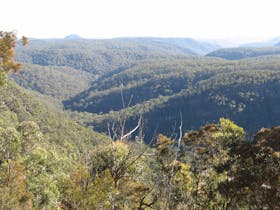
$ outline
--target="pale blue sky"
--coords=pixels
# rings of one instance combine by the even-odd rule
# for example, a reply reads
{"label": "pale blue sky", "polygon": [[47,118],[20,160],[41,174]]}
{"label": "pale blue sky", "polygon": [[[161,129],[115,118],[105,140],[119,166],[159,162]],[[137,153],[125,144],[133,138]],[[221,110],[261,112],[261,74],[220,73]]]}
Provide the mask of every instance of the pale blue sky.
{"label": "pale blue sky", "polygon": [[88,38],[105,38],[131,36],[185,37],[216,39],[226,38],[227,39],[257,40],[280,36],[280,29],[279,25],[280,15],[280,1],[274,0],[2,0],[1,4],[0,23],[0,30],[10,31],[15,30],[19,36],[24,35],[29,37],[44,38],[61,38],[71,34],[78,34],[83,37]]}

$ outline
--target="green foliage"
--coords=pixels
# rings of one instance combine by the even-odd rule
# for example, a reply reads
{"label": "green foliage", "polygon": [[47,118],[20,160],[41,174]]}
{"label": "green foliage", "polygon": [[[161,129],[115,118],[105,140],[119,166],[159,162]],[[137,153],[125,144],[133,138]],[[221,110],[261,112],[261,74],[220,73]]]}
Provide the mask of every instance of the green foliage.
{"label": "green foliage", "polygon": [[0,127],[0,161],[14,160],[19,156],[22,149],[21,144],[21,139],[19,134],[17,130],[14,128],[9,127],[5,129]]}
{"label": "green foliage", "polygon": [[[69,169],[67,168],[69,164],[69,160],[65,158],[60,157],[55,150],[46,150],[42,148],[38,147],[34,149],[26,156],[24,161],[25,165],[28,170],[26,174],[27,178],[27,184],[28,188],[33,194],[33,202],[34,206],[45,208],[52,209],[58,204],[60,193],[57,184],[59,177],[65,174],[69,173]],[[73,167],[72,165],[69,166]]]}
{"label": "green foliage", "polygon": [[229,209],[248,209],[252,207],[256,209],[264,208],[277,209],[279,205],[279,149],[279,128],[261,131],[256,136],[253,142],[247,141],[245,131],[230,120],[221,118],[218,124],[211,124],[203,127],[199,130],[186,133],[180,142],[162,135],[158,135],[156,147],[152,149],[138,141],[132,142],[118,141],[110,142],[104,137],[71,121],[55,109],[50,111],[49,107],[38,102],[29,94],[12,84],[1,89],[2,107],[0,113],[3,119],[14,118],[7,121],[1,120],[0,138],[1,142],[0,207],[4,209],[53,209],[57,208],[70,209]]}
{"label": "green foliage", "polygon": [[279,55],[280,53],[280,48],[278,47],[263,47],[255,48],[253,47],[249,48],[245,48],[239,47],[241,48],[230,48],[220,49],[207,54],[207,56],[212,57],[218,57],[231,60],[237,60],[246,58],[264,56],[275,55]]}
{"label": "green foliage", "polygon": [[61,181],[62,203],[66,209],[74,209],[78,208],[87,209],[110,209],[114,208],[119,209],[136,209],[151,199],[149,195],[150,189],[147,185],[146,173],[145,168],[148,167],[143,160],[145,159],[145,155],[134,148],[138,144],[126,143],[117,141],[107,145],[101,145],[92,151],[91,152],[91,162],[88,167],[81,165],[72,173],[70,177],[66,177]]}
{"label": "green foliage", "polygon": [[104,76],[93,83],[89,89],[68,100],[64,101],[64,106],[69,109],[77,111],[73,115],[79,121],[87,125],[93,125],[96,131],[108,132],[108,124],[118,121],[121,115],[127,118],[128,129],[132,129],[137,116],[142,115],[145,122],[144,131],[147,143],[152,138],[155,130],[166,135],[171,135],[174,131],[174,125],[178,124],[180,111],[182,113],[184,129],[196,129],[209,122],[218,122],[219,118],[224,117],[232,119],[251,133],[256,132],[262,126],[270,127],[279,123],[279,114],[280,82],[280,73],[279,56],[272,57],[262,57],[236,61],[228,61],[211,58],[200,58],[196,57],[190,58],[153,60]]}
{"label": "green foliage", "polygon": [[100,75],[103,73],[107,73],[119,68],[129,66],[139,61],[156,58],[177,57],[184,57],[188,55],[196,54],[187,48],[183,48],[170,43],[159,42],[155,40],[149,40],[145,41],[136,39],[112,39],[110,40],[31,40],[27,48],[18,47],[16,50],[16,56],[17,60],[23,63],[30,63],[37,64],[41,66],[65,66],[90,72],[96,75]]}
{"label": "green foliage", "polygon": [[23,148],[24,152],[28,152],[30,151],[37,145],[42,141],[43,135],[37,123],[36,123],[32,121],[24,121],[19,124],[18,130],[21,134],[22,138],[22,150]]}
{"label": "green foliage", "polygon": [[63,206],[67,209],[76,209],[80,208],[85,209],[110,209],[110,198],[111,194],[115,193],[114,185],[113,184],[113,180],[108,171],[103,174],[105,175],[101,178],[91,176],[88,169],[82,165],[77,168],[77,170],[72,173],[69,178],[64,178],[61,182],[61,192],[62,202]]}
{"label": "green foliage", "polygon": [[[1,107],[0,112],[0,165],[1,169],[0,180],[1,189],[0,209],[30,209],[33,207],[36,209],[52,209],[56,208],[60,205],[61,197],[61,189],[58,184],[63,177],[69,176],[78,164],[78,161],[84,161],[86,149],[94,149],[94,145],[106,142],[108,138],[96,133],[91,130],[81,126],[67,118],[64,114],[51,106],[48,106],[37,101],[33,96],[12,83],[8,83],[7,86],[0,88]],[[15,177],[14,181],[8,177]],[[12,167],[19,168],[14,170]]]}
{"label": "green foliage", "polygon": [[162,177],[158,181],[158,186],[160,195],[158,195],[158,208],[163,209],[179,209],[187,207],[190,196],[190,191],[192,184],[192,180],[190,170],[190,166],[186,158],[184,151],[181,149],[183,145],[176,145],[176,141],[173,141],[169,138],[165,136],[160,134],[157,139],[156,154],[156,159],[158,163],[159,167],[156,172],[158,173],[158,177]]}
{"label": "green foliage", "polygon": [[280,184],[279,179],[280,159],[278,154],[279,150],[279,128],[275,128],[271,129],[261,129],[256,135],[252,143],[246,142],[242,142],[236,146],[236,148],[233,152],[235,159],[227,166],[227,172],[229,179],[221,183],[219,190],[227,200],[226,207],[233,208],[247,208],[247,206],[257,209],[263,208],[272,209],[279,209],[279,191],[278,191]]}
{"label": "green foliage", "polygon": [[215,132],[213,136],[216,139],[221,139],[221,140],[225,139],[228,141],[224,143],[229,147],[231,147],[235,145],[233,144],[238,144],[238,142],[244,140],[245,136],[245,132],[243,128],[240,127],[228,119],[221,118],[218,124],[218,132]]}
{"label": "green foliage", "polygon": [[146,142],[152,137],[155,130],[166,135],[171,135],[173,131],[173,125],[178,122],[180,111],[184,117],[184,129],[196,129],[209,122],[217,123],[219,118],[224,117],[232,119],[251,133],[255,132],[262,126],[270,127],[279,123],[278,101],[279,93],[279,61],[278,48],[263,49],[250,49],[250,58],[236,61],[225,60],[211,57],[186,56],[190,40],[178,39],[136,39],[90,40],[32,40],[27,48],[17,47],[16,52],[17,60],[25,63],[26,71],[12,76],[20,85],[63,101],[64,108],[84,113],[75,113],[76,120],[86,125],[92,125],[97,131],[108,132],[108,123],[111,124],[122,116],[126,116],[130,130],[137,116],[142,115],[145,120],[145,130]]}
{"label": "green foliage", "polygon": [[18,209],[32,209],[32,194],[28,191],[26,187],[24,166],[18,161],[13,161],[9,160],[3,164],[0,165],[0,208],[3,209],[11,210]]}
{"label": "green foliage", "polygon": [[0,87],[5,85],[6,83],[7,85],[7,77],[5,72],[1,71],[0,72]]}
{"label": "green foliage", "polygon": [[219,192],[220,184],[228,180],[227,166],[236,160],[234,153],[236,151],[235,147],[245,141],[245,134],[242,128],[241,128],[228,119],[220,119],[220,121],[217,125],[211,124],[203,127],[198,131],[188,132],[183,139],[190,154],[191,169],[193,181],[193,185],[191,189],[191,193],[194,199],[191,202],[192,208],[211,209],[222,208],[226,200]]}
{"label": "green foliage", "polygon": [[18,74],[14,74],[10,75],[10,78],[22,87],[28,89],[33,90],[45,95],[53,97],[59,100],[66,99],[79,93],[87,88],[94,78],[94,76],[90,73],[68,67],[49,66],[45,67],[37,65],[29,64],[24,64],[23,70]]}
{"label": "green foliage", "polygon": [[[39,73],[30,70],[31,74],[21,75],[20,84],[61,100],[73,95],[86,88],[92,78],[92,72],[102,74],[106,71],[109,74],[101,76],[89,89],[64,103],[70,108],[84,111],[101,112],[106,114],[74,113],[73,115],[90,119],[88,123],[95,121],[97,128],[108,129],[107,122],[116,119],[126,119],[126,125],[132,126],[137,116],[141,114],[146,121],[148,129],[140,132],[148,136],[156,131],[156,127],[161,124],[157,129],[170,136],[158,135],[156,144],[152,147],[145,145],[139,137],[132,141],[109,141],[107,137],[82,126],[66,117],[62,111],[51,105],[41,103],[30,93],[9,82],[0,88],[0,209],[176,209],[279,209],[279,193],[280,155],[279,146],[280,128],[263,129],[256,134],[253,141],[249,141],[244,130],[232,121],[219,117],[229,115],[237,122],[245,124],[253,130],[262,123],[274,123],[278,121],[279,85],[279,64],[278,57],[265,57],[236,61],[195,57],[189,58],[185,57],[187,50],[173,46],[188,40],[167,40],[163,43],[153,40],[126,40],[103,41],[81,40],[76,42],[42,41],[31,41],[31,47],[25,51],[19,46],[17,59],[42,65],[67,66],[62,68],[54,67],[45,78]],[[178,118],[178,110],[182,113],[183,131],[187,128],[196,128],[207,121],[217,121],[217,124],[209,124],[196,131],[190,131],[176,139],[175,122]],[[71,82],[56,84],[54,90],[50,90],[44,86],[51,86],[50,78],[54,78],[57,83],[68,78]],[[76,81],[72,74],[77,73],[83,78],[75,84],[69,84]],[[32,82],[37,75],[43,83]],[[59,89],[65,87],[65,92],[56,93]],[[259,115],[264,110],[268,110],[268,114]],[[118,133],[114,123],[113,132]],[[88,76],[87,82],[80,82]],[[7,54],[12,58],[12,50]],[[119,94],[124,97],[118,101]],[[89,50],[94,46],[95,52]]]}
{"label": "green foliage", "polygon": [[[59,110],[41,103],[31,94],[21,89],[17,86],[11,83],[7,87],[0,89],[0,97],[2,102],[0,112],[0,117],[4,116],[4,119],[9,119],[3,123],[4,125],[9,123],[13,128],[19,126],[19,129],[33,130],[35,132],[30,136],[25,138],[34,138],[38,135],[41,135],[37,133],[39,127],[44,136],[45,142],[52,142],[60,146],[62,151],[68,152],[72,151],[74,153],[82,149],[84,143],[88,145],[99,143],[99,139],[108,138],[94,132],[90,129],[83,127],[72,121]],[[69,143],[72,144],[72,148],[67,146]],[[29,123],[27,122],[32,121],[36,124]],[[12,116],[10,120],[8,116]],[[82,137],[83,141],[79,141]],[[34,141],[40,141],[39,139]]]}

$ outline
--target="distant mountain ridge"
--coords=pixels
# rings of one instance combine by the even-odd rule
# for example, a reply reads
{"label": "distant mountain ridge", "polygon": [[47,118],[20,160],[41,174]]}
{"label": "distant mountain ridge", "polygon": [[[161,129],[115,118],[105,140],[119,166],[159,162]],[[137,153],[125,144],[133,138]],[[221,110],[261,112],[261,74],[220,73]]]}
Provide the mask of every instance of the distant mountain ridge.
{"label": "distant mountain ridge", "polygon": [[30,40],[29,45],[26,47],[17,46],[15,55],[17,62],[34,64],[42,66],[58,66],[69,67],[91,73],[95,75],[101,75],[123,67],[128,67],[136,63],[148,60],[166,58],[171,57],[175,58],[202,55],[219,48],[219,46],[209,43],[196,41],[192,39],[176,38],[126,38],[104,39],[71,39],[74,37],[67,37],[70,39],[44,39]]}
{"label": "distant mountain ridge", "polygon": [[254,57],[265,56],[279,55],[280,53],[280,47],[276,46],[272,46],[274,47],[247,47],[229,48],[219,49],[208,54],[205,56],[212,57],[217,57],[226,59],[231,60],[237,60],[241,59]]}
{"label": "distant mountain ridge", "polygon": [[280,37],[276,37],[274,38],[269,40],[256,42],[248,43],[246,43],[239,46],[241,47],[270,47],[278,45],[276,44],[280,42]]}
{"label": "distant mountain ridge", "polygon": [[76,34],[71,34],[67,36],[63,39],[68,40],[75,40],[84,39],[82,37]]}
{"label": "distant mountain ridge", "polygon": [[126,40],[138,40],[142,42],[153,42],[166,43],[174,45],[179,47],[182,48],[190,49],[191,50],[197,54],[202,55],[210,52],[217,49],[222,48],[221,46],[215,43],[203,41],[199,41],[191,38],[169,38],[149,37],[145,37],[133,38],[135,37],[129,38],[124,38],[119,38],[117,39]]}
{"label": "distant mountain ridge", "polygon": [[[196,129],[201,125],[213,122],[221,117],[229,117],[250,131],[254,131],[263,126],[269,127],[279,123],[278,103],[279,93],[280,47],[256,48],[239,48],[217,49],[203,56],[195,52],[210,49],[208,44],[190,39],[178,38],[117,38],[113,39],[87,40],[89,39],[73,40],[58,39],[54,40],[32,40],[26,48],[16,47],[16,60],[26,64],[31,64],[28,70],[19,75],[14,75],[13,79],[26,88],[32,89],[48,96],[54,97],[64,103],[64,108],[80,117],[76,120],[87,125],[93,125],[96,130],[106,132],[108,128],[108,122],[116,121],[123,116],[128,116],[127,125],[132,126],[138,116],[142,114],[148,128],[147,135],[151,135],[154,132],[161,132],[167,135],[172,134],[174,127],[178,122],[180,110],[185,116],[184,129]],[[252,118],[255,114],[259,119]],[[122,102],[122,93],[125,105]],[[214,48],[219,46],[214,44]],[[44,70],[49,72],[44,74]]]}

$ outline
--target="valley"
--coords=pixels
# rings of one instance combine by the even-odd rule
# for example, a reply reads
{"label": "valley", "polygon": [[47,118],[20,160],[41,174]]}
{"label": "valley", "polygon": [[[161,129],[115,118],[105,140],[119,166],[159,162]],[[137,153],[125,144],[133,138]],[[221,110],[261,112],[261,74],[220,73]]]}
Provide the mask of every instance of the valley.
{"label": "valley", "polygon": [[[120,118],[127,119],[126,129],[130,130],[136,125],[140,115],[143,119],[143,129],[146,136],[146,142],[150,142],[155,133],[162,133],[166,135],[178,135],[178,124],[182,115],[184,130],[196,129],[208,123],[215,123],[222,117],[230,118],[247,130],[249,136],[262,127],[270,127],[280,124],[280,117],[278,107],[280,102],[279,97],[280,49],[275,46],[259,48],[234,48],[218,49],[218,45],[188,39],[146,38],[118,38],[106,40],[88,40],[84,39],[72,40],[31,40],[27,48],[21,47],[16,48],[16,60],[23,63],[25,69],[17,75],[12,75],[11,78],[23,87],[55,99],[56,103],[78,122],[87,126],[93,126],[96,131],[108,133],[108,126],[120,123]],[[214,51],[209,53],[209,49]]]}
{"label": "valley", "polygon": [[27,46],[21,46],[28,41],[23,38],[19,41],[13,33],[0,32],[0,203],[0,209],[83,209],[87,210],[96,209],[170,209],[279,209],[280,138],[280,51],[278,46],[224,48],[216,44],[187,38],[122,38],[93,40],[84,39],[77,35],[68,36],[64,39],[30,39]]}

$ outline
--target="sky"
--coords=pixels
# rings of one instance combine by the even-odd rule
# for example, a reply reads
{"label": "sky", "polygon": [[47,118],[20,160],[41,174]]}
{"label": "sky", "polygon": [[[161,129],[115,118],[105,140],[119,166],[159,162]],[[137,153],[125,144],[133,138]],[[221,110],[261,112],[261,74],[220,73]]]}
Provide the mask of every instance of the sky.
{"label": "sky", "polygon": [[197,39],[222,39],[250,41],[262,40],[280,36],[280,28],[279,26],[280,14],[279,10],[280,6],[280,0],[1,0],[0,25],[0,30],[5,31],[16,31],[18,36],[24,35],[28,37],[37,38],[62,38],[70,34],[77,34],[85,38],[140,37],[189,37]]}

